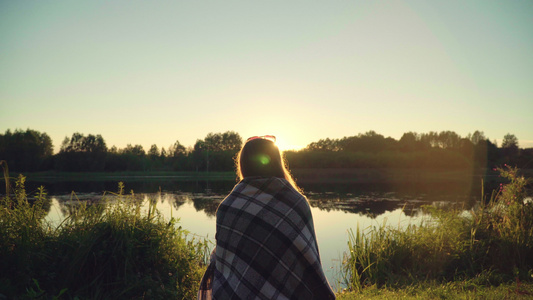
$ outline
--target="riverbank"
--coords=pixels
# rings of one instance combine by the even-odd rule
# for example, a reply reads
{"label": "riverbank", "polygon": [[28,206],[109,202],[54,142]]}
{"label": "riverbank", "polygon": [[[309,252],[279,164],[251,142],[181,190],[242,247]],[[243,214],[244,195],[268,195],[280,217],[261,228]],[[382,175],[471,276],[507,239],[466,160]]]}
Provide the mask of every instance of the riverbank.
{"label": "riverbank", "polygon": [[[153,201],[146,212],[141,210],[142,204],[132,196],[128,197],[120,185],[118,195],[109,195],[112,199],[91,205],[84,204],[69,211],[69,217],[57,227],[51,227],[42,219],[46,211],[42,208],[47,198],[42,189],[27,195],[23,177],[13,183],[13,196],[0,198],[0,264],[0,297],[15,298],[49,298],[56,296],[98,299],[112,295],[118,298],[193,297],[205,267],[206,256],[213,245],[203,240],[187,239],[187,231],[175,220],[162,218]],[[356,224],[349,224],[354,229],[348,239],[349,249],[342,263],[342,280],[351,292],[339,294],[339,299],[393,299],[404,297],[409,299],[502,298],[530,297],[533,280],[533,206],[525,188],[527,181],[512,168],[498,170],[506,183],[483,203],[465,214],[457,211],[447,211],[428,206],[434,216],[429,222],[401,228],[397,226],[373,226],[370,231],[359,231]]]}
{"label": "riverbank", "polygon": [[389,300],[404,299],[408,300],[455,299],[466,299],[470,300],[475,299],[491,300],[512,299],[529,299],[533,298],[533,283],[529,282],[516,282],[503,284],[496,286],[486,285],[473,281],[456,282],[450,282],[442,284],[433,283],[429,283],[397,289],[369,287],[361,292],[345,292],[337,294],[337,300],[355,300],[364,299]]}
{"label": "riverbank", "polygon": [[[137,179],[148,180],[152,179],[157,180],[164,178],[180,180],[178,179],[220,180],[234,180],[236,177],[235,172],[187,172],[165,171],[134,171],[112,172],[72,172],[50,171],[45,171],[41,172],[25,172],[24,174],[29,180],[50,181],[63,181],[67,179],[71,181],[102,180],[114,180],[121,181],[126,179],[131,180]],[[17,172],[12,172],[13,174],[17,174]]]}
{"label": "riverbank", "polygon": [[[299,168],[291,170],[299,183],[313,183],[317,182],[328,183],[344,182],[363,183],[386,182],[416,182],[420,181],[427,182],[456,181],[460,182],[469,181],[501,181],[499,174],[496,170],[483,169],[475,170],[434,170],[410,168]],[[68,179],[73,180],[111,180],[134,179],[159,179],[163,178],[180,179],[230,180],[236,180],[235,171],[215,172],[148,171],[99,172],[77,172],[43,171],[41,172],[25,172],[24,175],[30,180],[47,180],[51,181]],[[533,177],[533,169],[522,169],[521,174],[526,177]],[[17,175],[18,172],[11,172]]]}
{"label": "riverbank", "polygon": [[[527,188],[528,180],[514,168],[506,167],[497,170],[505,181],[499,188],[485,197],[482,195],[476,206],[466,211],[441,209],[434,206],[423,207],[432,217],[416,225],[412,225],[402,228],[397,225],[384,223],[365,230],[359,226],[349,231],[348,246],[349,250],[343,261],[344,278],[349,290],[361,293],[376,287],[386,290],[407,289],[426,286],[427,282],[436,282],[437,291],[442,286],[461,286],[461,282],[484,286],[494,286],[507,285],[511,282],[533,284],[533,202]],[[465,292],[463,287],[460,292]]]}
{"label": "riverbank", "polygon": [[81,203],[71,209],[67,217],[59,225],[54,226],[45,220],[48,199],[43,188],[32,194],[26,194],[24,177],[17,177],[12,196],[0,198],[0,278],[0,299],[190,299],[194,298],[206,265],[206,260],[212,244],[204,239],[188,238],[189,232],[181,227],[176,218],[165,219],[156,208],[157,201],[150,200],[146,210],[143,205],[143,201],[125,193],[123,185],[119,185],[118,193],[104,197],[99,203]]}

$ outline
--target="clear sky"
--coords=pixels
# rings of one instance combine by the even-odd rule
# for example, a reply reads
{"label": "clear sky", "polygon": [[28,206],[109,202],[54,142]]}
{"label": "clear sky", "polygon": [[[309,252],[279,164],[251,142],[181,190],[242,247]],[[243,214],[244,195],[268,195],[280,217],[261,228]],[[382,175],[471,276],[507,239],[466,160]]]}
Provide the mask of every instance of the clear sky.
{"label": "clear sky", "polygon": [[76,132],[102,135],[108,146],[124,147],[127,143],[143,145],[147,151],[152,143],[167,148],[177,140],[189,147],[210,132],[236,131],[244,138],[255,135],[275,134],[284,148],[301,147],[323,138],[341,138],[372,130],[398,140],[404,132],[454,131],[463,136],[478,130],[499,143],[506,133],[516,134],[521,147],[533,147],[533,1],[176,1],[0,1],[0,131],[31,128],[49,134],[57,151],[63,138]]}

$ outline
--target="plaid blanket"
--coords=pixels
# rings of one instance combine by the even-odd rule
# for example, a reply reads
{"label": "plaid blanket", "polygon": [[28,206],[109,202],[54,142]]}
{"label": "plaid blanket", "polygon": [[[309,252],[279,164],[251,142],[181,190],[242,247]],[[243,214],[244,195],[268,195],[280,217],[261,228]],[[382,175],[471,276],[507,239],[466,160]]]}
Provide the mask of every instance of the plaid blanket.
{"label": "plaid blanket", "polygon": [[275,178],[246,178],[235,186],[233,190],[218,207],[216,226],[216,246],[211,256],[211,262],[202,280],[197,299],[336,299],[323,272],[320,259],[310,207],[305,197],[295,190],[285,179]]}

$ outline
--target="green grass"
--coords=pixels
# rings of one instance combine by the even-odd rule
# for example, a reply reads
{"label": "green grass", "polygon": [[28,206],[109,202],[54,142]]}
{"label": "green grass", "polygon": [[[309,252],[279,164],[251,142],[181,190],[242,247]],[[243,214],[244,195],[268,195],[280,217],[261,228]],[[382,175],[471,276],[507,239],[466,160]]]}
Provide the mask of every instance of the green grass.
{"label": "green grass", "polygon": [[206,252],[210,246],[206,241],[187,239],[187,232],[177,225],[177,219],[166,220],[160,215],[153,203],[147,211],[141,210],[142,202],[123,194],[123,186],[119,184],[119,192],[108,194],[101,203],[89,206],[82,204],[56,228],[44,221],[45,212],[42,208],[47,199],[43,188],[34,196],[27,195],[24,186],[25,177],[21,176],[17,180],[13,196],[0,199],[0,293],[9,299],[46,299],[60,296],[65,299],[154,299],[192,299],[196,294],[201,277],[205,269]]}
{"label": "green grass", "polygon": [[492,286],[478,285],[474,282],[468,282],[450,282],[442,284],[434,283],[427,283],[408,286],[399,289],[395,289],[386,287],[378,288],[374,286],[369,287],[360,292],[346,292],[337,294],[337,300],[374,299],[388,299],[392,300],[401,299],[460,299],[489,299],[499,300],[504,299],[529,299],[533,298],[533,283],[509,283],[496,286]]}
{"label": "green grass", "polygon": [[465,214],[458,211],[447,211],[433,207],[425,207],[432,217],[417,225],[412,224],[404,228],[396,227],[385,224],[368,228],[358,228],[354,231],[350,231],[348,244],[349,248],[343,263],[344,281],[349,290],[362,292],[370,287],[387,288],[401,288],[428,282],[446,283],[483,279],[486,286],[505,284],[517,280],[527,283],[532,281],[533,265],[533,204],[525,202],[527,181],[515,168],[499,169],[501,176],[508,179],[508,183],[502,184],[500,189],[492,194],[488,201],[481,201],[478,206]]}

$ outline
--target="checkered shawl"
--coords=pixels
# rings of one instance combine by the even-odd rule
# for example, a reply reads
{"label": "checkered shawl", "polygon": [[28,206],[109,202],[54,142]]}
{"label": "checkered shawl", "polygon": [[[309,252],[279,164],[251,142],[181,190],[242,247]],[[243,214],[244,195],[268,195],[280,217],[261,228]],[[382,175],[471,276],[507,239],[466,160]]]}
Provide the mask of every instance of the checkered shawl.
{"label": "checkered shawl", "polygon": [[197,299],[336,299],[322,270],[310,207],[305,197],[295,190],[287,180],[278,178],[256,178],[246,178],[235,186],[233,190],[218,207],[216,226],[216,247],[211,256],[211,263],[203,277]]}

